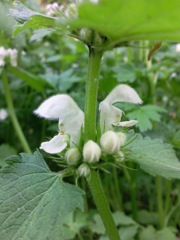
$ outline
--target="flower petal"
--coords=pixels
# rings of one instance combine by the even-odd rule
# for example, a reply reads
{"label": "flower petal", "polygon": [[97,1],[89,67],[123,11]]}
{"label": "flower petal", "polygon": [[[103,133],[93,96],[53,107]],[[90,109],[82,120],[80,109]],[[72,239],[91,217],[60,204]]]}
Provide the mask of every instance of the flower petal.
{"label": "flower petal", "polygon": [[78,106],[72,98],[65,94],[59,94],[54,96],[53,96],[44,101],[44,102],[33,112],[40,117],[41,117],[52,120],[59,119],[59,118],[63,119],[74,116],[79,112],[82,112]]}
{"label": "flower petal", "polygon": [[111,91],[110,94],[106,97],[104,101],[108,102],[109,104],[113,104],[117,102],[128,102],[136,104],[141,104],[142,102],[142,101],[136,91],[132,88],[125,84],[120,84]]}
{"label": "flower petal", "polygon": [[99,106],[100,114],[100,121],[101,131],[102,133],[107,131],[111,129],[112,129],[112,125],[116,125],[115,124],[120,122],[122,115],[123,112],[119,109],[113,106],[105,101],[102,101]]}
{"label": "flower petal", "polygon": [[136,120],[132,120],[128,121],[123,121],[112,125],[116,126],[127,127],[131,127],[138,123],[138,121]]}
{"label": "flower petal", "polygon": [[82,111],[81,110],[76,112],[76,115],[72,115],[74,114],[68,116],[68,115],[64,118],[60,118],[59,121],[59,131],[66,134],[70,135],[70,137],[71,147],[79,143],[81,131],[81,128],[83,124],[84,120],[84,115]]}
{"label": "flower petal", "polygon": [[58,134],[58,135],[55,136],[49,141],[41,143],[40,149],[42,149],[46,152],[52,154],[60,153],[61,151],[65,149],[67,145],[63,140],[64,139],[63,135]]}

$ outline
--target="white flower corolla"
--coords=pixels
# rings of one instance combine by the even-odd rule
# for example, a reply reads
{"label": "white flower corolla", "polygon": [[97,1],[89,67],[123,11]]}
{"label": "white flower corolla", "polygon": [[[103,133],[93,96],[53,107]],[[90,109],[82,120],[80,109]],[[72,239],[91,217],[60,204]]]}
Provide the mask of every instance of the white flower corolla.
{"label": "white flower corolla", "polygon": [[83,150],[83,158],[85,162],[92,163],[98,162],[100,159],[101,154],[101,150],[98,144],[91,140],[90,140],[84,145]]}
{"label": "white flower corolla", "polygon": [[88,165],[86,163],[82,163],[77,170],[78,175],[81,176],[87,177],[90,173],[90,169]]}
{"label": "white flower corolla", "polygon": [[61,10],[61,8],[58,4],[58,3],[55,2],[51,4],[47,4],[45,8],[46,13],[49,17],[50,16],[54,15],[57,11]]}
{"label": "white flower corolla", "polygon": [[59,129],[59,133],[49,141],[42,143],[40,148],[49,153],[59,153],[66,148],[67,144],[65,138],[65,136],[69,135],[70,137],[70,146],[74,146],[79,143],[81,128],[83,124],[84,119],[84,115],[82,111],[74,101],[72,98],[65,94],[60,94],[53,96],[44,101],[34,112],[34,113],[40,117],[42,117],[51,120],[55,120],[59,119],[59,123],[58,125]]}
{"label": "white flower corolla", "polygon": [[5,58],[8,57],[9,57],[10,61],[10,64],[14,67],[18,66],[17,65],[17,57],[18,53],[17,49],[5,49],[4,47],[0,47],[0,67],[5,65]]}
{"label": "white flower corolla", "polygon": [[176,52],[180,52],[180,43],[179,43],[177,44],[176,45]]}
{"label": "white flower corolla", "polygon": [[114,103],[121,102],[128,102],[136,104],[140,104],[143,102],[142,101],[136,91],[127,85],[123,84],[120,84],[111,91],[109,95],[105,98],[105,100],[101,102],[99,106],[100,114],[100,121],[101,131],[104,132],[108,131],[108,130],[112,129],[112,125],[116,126],[129,127],[137,123],[138,122],[134,120],[125,122],[126,123],[120,122],[123,113],[122,110],[118,109],[117,107],[113,106]]}
{"label": "white flower corolla", "polygon": [[17,65],[17,57],[18,53],[17,49],[7,49],[7,56],[11,57],[10,58],[10,62],[13,67],[16,67]]}
{"label": "white flower corolla", "polygon": [[117,133],[113,131],[109,131],[105,132],[101,137],[100,140],[100,144],[102,148],[102,150],[108,154],[114,154],[119,151],[121,144],[120,138],[119,137]]}
{"label": "white flower corolla", "polygon": [[121,144],[121,146],[124,146],[127,138],[125,134],[121,132],[117,132],[117,134],[120,140]]}
{"label": "white flower corolla", "polygon": [[78,148],[71,148],[66,152],[65,157],[65,158],[68,164],[71,165],[77,164],[77,163],[81,158],[81,154]]}
{"label": "white flower corolla", "polygon": [[1,110],[0,108],[0,121],[1,121],[5,120],[8,116],[8,114],[7,110],[2,108]]}
{"label": "white flower corolla", "polygon": [[0,47],[0,67],[5,65],[5,61],[4,60],[7,54],[7,52],[4,47]]}

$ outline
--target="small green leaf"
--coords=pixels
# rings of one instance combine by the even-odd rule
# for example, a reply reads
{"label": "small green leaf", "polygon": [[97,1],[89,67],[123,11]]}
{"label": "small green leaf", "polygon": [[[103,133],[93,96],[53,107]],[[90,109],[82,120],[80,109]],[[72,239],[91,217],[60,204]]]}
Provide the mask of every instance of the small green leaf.
{"label": "small green leaf", "polygon": [[49,239],[58,240],[60,239],[65,240],[64,232],[62,230],[67,217],[72,212],[77,208],[82,209],[83,207],[83,191],[73,185],[63,182],[59,174],[51,172],[39,152],[35,152],[35,155],[21,154],[21,157],[16,156],[7,160],[8,166],[4,167],[0,172],[0,228],[1,238],[10,240],[12,239],[16,240],[23,239],[36,239],[40,240]]}
{"label": "small green leaf", "polygon": [[146,106],[138,107],[140,108],[131,112],[126,115],[129,119],[134,119],[138,120],[138,124],[135,126],[139,127],[140,131],[142,132],[153,129],[152,128],[152,121],[160,122],[161,117],[160,113],[163,113],[167,111],[163,108],[155,105],[144,105]]}
{"label": "small green leaf", "polygon": [[156,231],[153,226],[148,226],[147,228],[143,228],[140,232],[139,236],[139,240],[155,240],[156,238]]}
{"label": "small green leaf", "polygon": [[30,17],[29,20],[28,20],[23,24],[17,25],[13,33],[13,36],[15,36],[22,31],[30,28],[30,29],[47,28],[51,30],[51,29],[55,27],[56,19],[49,17],[41,15],[34,15]]}
{"label": "small green leaf", "polygon": [[13,16],[15,20],[21,23],[23,23],[28,20],[31,16],[35,14],[40,14],[38,13],[34,11],[33,11],[22,4],[18,1],[14,1],[14,3],[15,9],[10,9],[10,12],[12,16]]}
{"label": "small green leaf", "polygon": [[176,240],[177,239],[175,234],[169,229],[171,228],[167,228],[167,227],[157,232],[156,240]]}
{"label": "small green leaf", "polygon": [[126,216],[123,212],[117,211],[116,211],[113,215],[115,222],[117,226],[120,225],[124,226],[127,225],[133,225],[137,223],[131,218],[132,217]]}
{"label": "small green leaf", "polygon": [[112,69],[114,73],[115,78],[116,78],[119,83],[129,82],[131,83],[135,81],[136,77],[135,70],[132,64],[128,63],[122,63],[118,65]]}
{"label": "small green leaf", "polygon": [[16,150],[7,144],[4,144],[0,145],[0,167],[5,165],[6,163],[5,164],[5,159],[6,159],[12,155],[16,154]]}
{"label": "small green leaf", "polygon": [[164,143],[163,143],[161,139],[151,139],[148,137],[143,138],[139,133],[135,139],[134,141],[133,141],[128,145],[127,146],[129,150],[129,160],[137,162],[140,166],[141,169],[154,176],[162,176],[166,178],[175,178],[180,179],[180,163],[175,154],[175,153],[170,144]]}
{"label": "small green leaf", "polygon": [[119,231],[120,235],[122,240],[133,240],[135,236],[137,233],[138,229],[138,225],[130,225],[132,226],[121,227]]}
{"label": "small green leaf", "polygon": [[28,84],[29,86],[38,91],[43,92],[47,89],[49,88],[52,89],[53,87],[52,85],[43,78],[39,76],[33,74],[23,69],[19,68],[15,68],[11,67],[10,70],[10,72],[14,74],[14,75],[18,77]]}

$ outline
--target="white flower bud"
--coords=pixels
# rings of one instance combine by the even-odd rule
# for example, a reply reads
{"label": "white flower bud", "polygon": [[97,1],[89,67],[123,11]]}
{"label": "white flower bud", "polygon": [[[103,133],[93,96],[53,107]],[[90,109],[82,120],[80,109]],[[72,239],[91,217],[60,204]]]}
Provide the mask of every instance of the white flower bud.
{"label": "white flower bud", "polygon": [[84,164],[81,164],[77,170],[78,175],[81,176],[87,177],[90,173],[90,169],[88,165],[86,163],[82,163]]}
{"label": "white flower bud", "polygon": [[104,133],[101,137],[100,142],[101,146],[104,151],[105,152],[109,154],[114,154],[119,151],[121,143],[119,136],[113,131],[108,131]]}
{"label": "white flower bud", "polygon": [[81,154],[79,150],[77,149],[79,148],[71,148],[66,152],[65,157],[66,160],[69,165],[75,165],[81,158]]}
{"label": "white flower bud", "polygon": [[117,134],[120,139],[120,142],[121,146],[124,146],[127,138],[125,134],[121,132],[118,132]]}
{"label": "white flower bud", "polygon": [[116,160],[117,162],[121,162],[124,161],[125,157],[123,152],[121,151],[120,151],[116,153]]}
{"label": "white flower bud", "polygon": [[83,157],[85,162],[91,163],[98,162],[100,159],[101,154],[101,150],[98,144],[94,142],[91,140],[90,140],[84,145],[83,150]]}

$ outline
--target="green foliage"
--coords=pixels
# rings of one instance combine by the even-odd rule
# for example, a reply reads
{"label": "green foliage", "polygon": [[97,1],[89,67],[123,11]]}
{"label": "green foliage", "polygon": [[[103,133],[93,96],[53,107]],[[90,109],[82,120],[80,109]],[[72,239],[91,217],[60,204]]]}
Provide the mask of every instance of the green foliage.
{"label": "green foliage", "polygon": [[[125,42],[137,40],[161,40],[178,41],[180,38],[179,28],[180,30],[180,19],[178,9],[180,8],[180,4],[178,1],[174,0],[170,2],[167,0],[163,1],[157,0],[150,1],[140,0],[134,2],[130,0],[124,2],[117,0],[110,1],[103,0],[99,5],[86,2],[80,5],[78,11],[78,18],[67,19],[61,20],[60,18],[58,25],[64,28],[69,28],[73,31],[82,28],[89,28],[99,32],[99,33],[107,38],[107,42],[104,49],[110,49],[115,46],[127,45]],[[18,2],[15,10],[11,10],[11,14],[20,22],[25,23],[22,25],[18,25],[13,33],[15,35],[24,30],[30,28],[55,28],[57,18],[49,17],[39,14],[28,9]],[[159,13],[159,9],[161,10],[161,14]]]}
{"label": "green foliage", "polygon": [[[120,235],[122,240],[129,240],[134,239],[134,238],[138,231],[139,226],[138,225],[131,217],[126,216],[123,212],[117,211],[114,214],[113,212],[113,217],[117,227],[118,227]],[[92,221],[89,226],[93,233],[96,233],[102,236],[98,239],[101,240],[108,240],[108,238],[109,237],[105,236],[105,229],[103,225],[102,221],[99,214],[95,214],[93,217]]]}
{"label": "green foliage", "polygon": [[16,154],[16,150],[12,147],[7,144],[4,144],[0,145],[0,167],[4,166],[6,164],[5,161],[6,159],[12,155]]}
{"label": "green foliage", "polygon": [[180,179],[180,163],[175,154],[175,153],[170,144],[164,143],[163,143],[161,139],[151,139],[148,137],[143,138],[141,135],[137,135],[136,139],[129,144],[128,147],[129,151],[129,155],[128,158],[133,161],[137,162],[140,166],[140,168],[153,176],[162,176],[166,178],[175,178]]}
{"label": "green foliage", "polygon": [[53,86],[51,84],[41,77],[38,77],[38,76],[31,73],[23,69],[17,68],[10,68],[10,72],[14,74],[17,77],[21,79],[26,82],[29,86],[36,90],[41,92],[45,91],[45,89],[49,88],[53,88]]}
{"label": "green foliage", "polygon": [[48,239],[66,239],[65,233],[63,231],[63,225],[70,213],[71,213],[77,208],[83,209],[83,200],[82,196],[83,192],[78,188],[70,184],[63,182],[60,174],[51,172],[38,151],[34,155],[21,154],[21,158],[17,156],[7,160],[8,166],[5,166],[0,172],[0,230],[2,239],[37,239],[41,240]]}
{"label": "green foliage", "polygon": [[139,236],[139,240],[153,240],[151,239],[156,240],[176,240],[177,238],[176,239],[176,234],[174,233],[173,232],[170,228],[167,228],[167,227],[159,231],[156,231],[154,227],[150,225],[146,228],[142,229],[142,231],[141,231]]}
{"label": "green foliage", "polygon": [[146,130],[151,130],[153,126],[152,123],[152,121],[156,122],[160,122],[161,118],[161,117],[160,113],[164,113],[167,112],[164,108],[154,105],[144,105],[146,106],[138,107],[140,108],[131,112],[126,115],[129,119],[134,119],[138,120],[138,124],[137,125],[139,128],[141,132],[148,131]]}
{"label": "green foliage", "polygon": [[161,40],[180,41],[180,18],[179,14],[180,2],[175,0],[170,2],[167,0],[162,1],[160,0],[150,0],[152,1],[140,0],[134,1],[130,0],[124,1],[114,0],[110,1],[106,0],[102,0],[100,4],[85,3],[79,6],[79,18],[70,22],[71,28],[78,28],[87,27],[96,30],[106,37],[112,41],[117,43],[126,41],[139,40]]}

